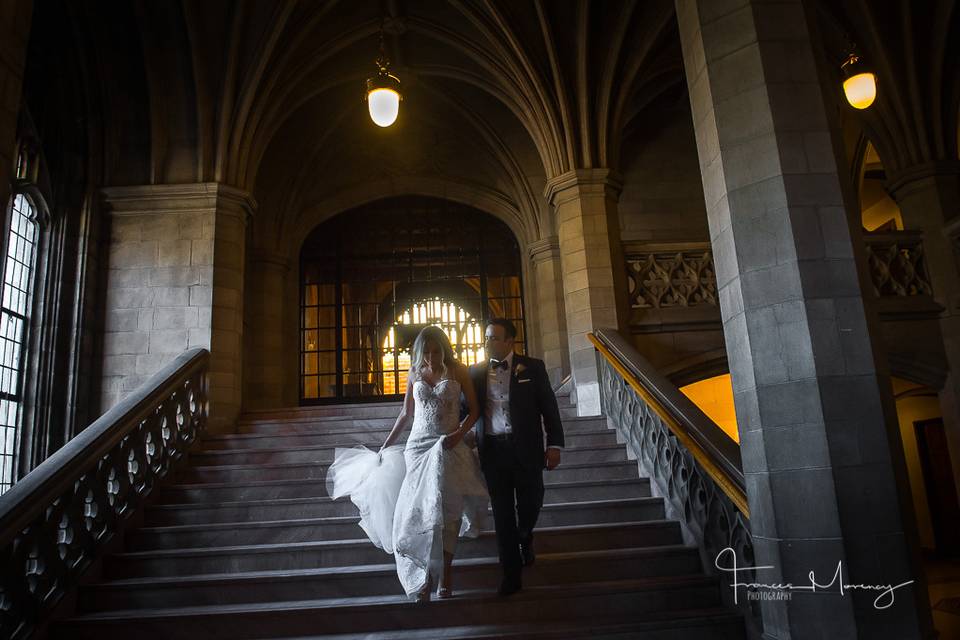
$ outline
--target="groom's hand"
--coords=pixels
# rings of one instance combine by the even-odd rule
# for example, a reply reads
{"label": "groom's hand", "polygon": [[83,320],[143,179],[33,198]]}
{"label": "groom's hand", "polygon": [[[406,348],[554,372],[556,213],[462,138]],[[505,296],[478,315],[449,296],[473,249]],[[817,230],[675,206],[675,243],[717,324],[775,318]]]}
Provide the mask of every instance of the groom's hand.
{"label": "groom's hand", "polygon": [[561,460],[561,449],[550,448],[545,451],[545,465],[548,470],[552,470],[560,464]]}

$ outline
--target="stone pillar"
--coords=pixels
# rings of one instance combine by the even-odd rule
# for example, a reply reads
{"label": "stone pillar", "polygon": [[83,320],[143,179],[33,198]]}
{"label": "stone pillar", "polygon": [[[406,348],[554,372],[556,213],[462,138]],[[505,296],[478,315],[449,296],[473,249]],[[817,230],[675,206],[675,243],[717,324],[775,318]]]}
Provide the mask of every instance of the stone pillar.
{"label": "stone pillar", "polygon": [[[4,208],[4,217],[10,196],[16,161],[13,155],[16,151],[18,120],[20,109],[25,60],[32,15],[32,0],[0,0],[0,202]],[[7,240],[2,239],[0,245]]]}
{"label": "stone pillar", "polygon": [[821,584],[829,583],[841,561],[844,584],[913,584],[896,589],[894,604],[883,611],[873,608],[876,591],[793,591],[791,601],[761,601],[765,638],[931,638],[932,627],[905,465],[889,380],[878,369],[869,325],[878,323],[873,310],[868,318],[862,295],[863,274],[858,271],[826,110],[801,0],[768,3],[755,0],[719,3],[710,0],[677,0],[677,13],[714,255],[722,319],[732,379],[755,551],[754,565],[772,567],[757,572],[756,582],[809,585],[811,570]]}
{"label": "stone pillar", "polygon": [[601,411],[599,381],[595,350],[586,335],[596,328],[621,328],[626,318],[626,271],[621,246],[617,202],[623,183],[610,169],[585,169],[567,172],[548,181],[544,194],[556,213],[570,364],[579,415],[599,415]]}
{"label": "stone pillar", "polygon": [[245,364],[246,373],[244,384],[246,390],[244,408],[259,409],[285,406],[283,395],[284,387],[283,373],[284,349],[284,294],[287,289],[286,280],[290,271],[290,261],[283,255],[266,251],[254,251],[251,255],[247,303],[249,307],[247,315],[250,321],[248,341],[249,347]]}
{"label": "stone pillar", "polygon": [[242,352],[245,231],[248,218],[256,208],[249,194],[219,183],[111,187],[102,191],[111,217],[103,349],[104,354],[101,413],[115,404],[173,358],[190,347],[205,347],[211,351],[209,383],[210,418],[208,428],[213,432],[224,432],[232,428],[240,409],[242,382]]}
{"label": "stone pillar", "polygon": [[560,258],[559,243],[556,235],[529,243],[527,249],[532,265],[532,274],[536,287],[536,320],[539,326],[542,355],[552,385],[556,385],[564,378],[570,367],[562,282],[563,278]]}
{"label": "stone pillar", "polygon": [[939,397],[952,465],[955,484],[960,490],[960,162],[940,162],[916,167],[893,176],[887,188],[900,207],[905,229],[922,229],[924,255],[935,299],[944,309],[940,317],[940,325],[949,372]]}

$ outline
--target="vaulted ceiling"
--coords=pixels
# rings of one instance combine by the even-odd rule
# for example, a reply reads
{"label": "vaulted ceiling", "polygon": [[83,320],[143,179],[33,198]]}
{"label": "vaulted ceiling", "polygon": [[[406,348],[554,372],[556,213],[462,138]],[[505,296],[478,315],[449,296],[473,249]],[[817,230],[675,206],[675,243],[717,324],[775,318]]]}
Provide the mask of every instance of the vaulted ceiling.
{"label": "vaulted ceiling", "polygon": [[[423,191],[485,205],[530,239],[544,235],[543,182],[574,168],[618,167],[625,132],[660,94],[684,85],[673,3],[669,0],[517,1],[435,0],[373,2],[335,1],[138,0],[131,3],[69,3],[78,39],[92,46],[87,73],[100,78],[99,102],[109,146],[127,157],[118,167],[108,167],[107,181],[161,183],[219,181],[253,192],[259,203],[258,226],[277,240],[316,217],[318,208],[360,203],[372,193]],[[402,80],[404,95],[399,122],[387,130],[370,123],[363,100],[364,79],[372,73],[382,24],[393,70]],[[37,0],[50,6],[63,4],[57,0]]]}
{"label": "vaulted ceiling", "polygon": [[[36,0],[31,52],[27,90],[50,94],[32,102],[62,111],[60,128],[66,138],[77,121],[86,123],[92,182],[101,185],[219,181],[252,192],[258,202],[254,241],[265,247],[296,244],[316,223],[332,214],[388,195],[419,194],[453,199],[494,213],[527,242],[554,233],[542,193],[546,180],[576,168],[620,168],[657,117],[664,102],[683,105],[685,86],[673,0],[135,0],[107,3]],[[955,0],[931,0],[925,3],[809,0],[816,8],[825,59],[842,56],[848,39],[854,39],[878,70],[882,95],[874,110],[856,117],[889,167],[957,156],[958,105],[960,101],[960,29]],[[362,99],[365,78],[372,74],[382,24],[393,70],[401,79],[405,96],[398,122],[386,130],[371,124]]]}

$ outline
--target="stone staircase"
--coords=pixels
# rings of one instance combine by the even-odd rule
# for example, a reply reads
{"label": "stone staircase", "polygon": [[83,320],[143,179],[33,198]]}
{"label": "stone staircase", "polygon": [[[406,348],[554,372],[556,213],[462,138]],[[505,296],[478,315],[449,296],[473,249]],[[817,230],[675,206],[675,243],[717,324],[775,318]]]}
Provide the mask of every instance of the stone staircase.
{"label": "stone staircase", "polygon": [[227,639],[311,637],[340,638],[551,638],[744,639],[742,618],[721,606],[719,580],[704,574],[696,547],[683,544],[678,522],[664,519],[664,500],[651,496],[649,480],[641,477],[603,418],[580,418],[561,397],[567,448],[560,468],[545,473],[546,493],[536,537],[537,565],[524,570],[524,591],[507,598],[496,597],[500,574],[493,531],[483,532],[476,541],[461,541],[455,563],[455,599],[418,605],[407,601],[398,582],[392,557],[371,545],[359,527],[356,510],[348,500],[331,501],[323,481],[336,447],[363,444],[375,449],[383,442],[398,412],[399,404],[365,404],[250,412],[240,418],[236,434],[208,437],[176,478],[156,490],[139,529],[127,534],[124,551],[106,557],[101,577],[79,589],[76,615],[54,625],[51,637],[76,639],[109,637]]}

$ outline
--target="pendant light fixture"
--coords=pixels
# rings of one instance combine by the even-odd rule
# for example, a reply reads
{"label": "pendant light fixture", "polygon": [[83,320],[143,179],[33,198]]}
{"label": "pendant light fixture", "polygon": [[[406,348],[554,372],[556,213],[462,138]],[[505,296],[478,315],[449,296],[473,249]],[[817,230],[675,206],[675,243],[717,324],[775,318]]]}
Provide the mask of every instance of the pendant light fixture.
{"label": "pendant light fixture", "polygon": [[849,104],[857,109],[862,110],[871,106],[875,100],[877,94],[876,75],[864,63],[852,48],[847,58],[840,66],[844,76],[843,86],[844,94]]}
{"label": "pendant light fixture", "polygon": [[379,56],[375,62],[377,70],[376,75],[367,79],[365,99],[367,103],[369,115],[375,124],[381,127],[389,127],[396,121],[399,111],[399,107],[402,97],[399,78],[389,72],[390,63],[385,53],[383,24],[381,24],[380,35],[380,47]]}

